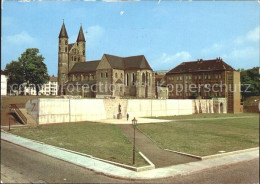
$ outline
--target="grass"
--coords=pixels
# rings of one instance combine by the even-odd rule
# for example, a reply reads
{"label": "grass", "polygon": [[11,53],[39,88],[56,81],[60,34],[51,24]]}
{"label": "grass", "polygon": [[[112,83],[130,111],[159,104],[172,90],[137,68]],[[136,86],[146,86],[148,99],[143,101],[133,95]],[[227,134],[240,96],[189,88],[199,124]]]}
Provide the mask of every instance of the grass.
{"label": "grass", "polygon": [[[80,123],[74,123],[56,124],[40,126],[36,128],[19,129],[15,129],[11,131],[11,133],[27,138],[43,142],[47,144],[52,145],[87,154],[100,158],[121,163],[125,164],[132,165],[132,151],[133,147],[131,142],[122,134],[119,128],[114,125],[110,124],[105,124],[90,122],[82,122]],[[147,165],[144,159],[136,151],[136,162],[135,166],[142,166]]]}
{"label": "grass", "polygon": [[211,114],[205,114],[199,113],[201,114],[184,115],[172,116],[164,116],[150,117],[148,118],[157,119],[163,119],[170,120],[191,119],[208,118],[220,118],[231,117],[235,117],[252,116],[258,116],[258,114],[254,113],[242,113],[232,114],[234,113],[218,114],[213,113]]}
{"label": "grass", "polygon": [[192,121],[192,120],[169,122],[153,124],[139,124],[138,127],[142,131],[162,147],[168,149],[192,154],[202,156],[210,155],[219,153],[219,151],[224,151],[228,152],[238,150],[250,148],[259,146],[259,117],[255,115],[254,117],[250,118],[243,118],[241,114],[241,118],[233,119],[218,119],[198,121]]}

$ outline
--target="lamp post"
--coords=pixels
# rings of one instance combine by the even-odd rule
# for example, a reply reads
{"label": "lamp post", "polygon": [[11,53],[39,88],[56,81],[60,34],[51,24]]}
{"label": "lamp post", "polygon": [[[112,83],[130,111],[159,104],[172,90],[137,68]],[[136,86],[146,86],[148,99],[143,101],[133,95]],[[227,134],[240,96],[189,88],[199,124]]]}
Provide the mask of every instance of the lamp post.
{"label": "lamp post", "polygon": [[134,116],[134,120],[133,118],[132,122],[134,129],[134,139],[133,143],[134,141],[133,148],[133,166],[135,163],[135,130],[137,123],[137,121]]}

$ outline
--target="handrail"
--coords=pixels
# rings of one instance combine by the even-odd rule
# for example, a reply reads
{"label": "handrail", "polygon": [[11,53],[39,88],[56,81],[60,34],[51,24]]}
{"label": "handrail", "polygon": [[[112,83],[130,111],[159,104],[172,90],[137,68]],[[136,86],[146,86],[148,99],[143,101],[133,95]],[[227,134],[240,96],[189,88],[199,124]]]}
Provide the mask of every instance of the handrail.
{"label": "handrail", "polygon": [[9,107],[10,111],[14,110],[20,117],[25,124],[27,124],[27,119],[17,106],[16,104],[10,104]]}

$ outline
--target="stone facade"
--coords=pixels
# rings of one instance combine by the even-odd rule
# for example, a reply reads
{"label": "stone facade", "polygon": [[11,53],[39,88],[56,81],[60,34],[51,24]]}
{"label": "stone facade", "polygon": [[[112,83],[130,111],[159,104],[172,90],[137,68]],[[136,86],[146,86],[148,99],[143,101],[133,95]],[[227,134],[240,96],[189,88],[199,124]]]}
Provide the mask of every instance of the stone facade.
{"label": "stone facade", "polygon": [[155,75],[144,55],[127,57],[121,57],[105,54],[102,56],[101,60],[89,61],[85,62],[85,40],[83,31],[81,26],[77,40],[78,41],[72,44],[68,44],[68,37],[64,23],[63,23],[59,37],[58,78],[60,93],[58,94],[67,95],[80,95],[84,97],[95,98],[119,97],[130,98],[155,98]]}

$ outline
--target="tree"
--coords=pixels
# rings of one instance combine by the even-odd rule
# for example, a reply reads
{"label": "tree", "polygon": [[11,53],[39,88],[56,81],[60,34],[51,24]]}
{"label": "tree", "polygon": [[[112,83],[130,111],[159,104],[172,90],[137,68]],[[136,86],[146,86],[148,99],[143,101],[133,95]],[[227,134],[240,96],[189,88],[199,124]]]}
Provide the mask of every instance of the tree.
{"label": "tree", "polygon": [[242,69],[239,69],[241,78],[241,94],[243,99],[250,96],[259,96],[260,94],[259,90],[260,86],[259,81],[259,67],[254,67],[251,69],[246,70]]}
{"label": "tree", "polygon": [[25,81],[23,68],[21,63],[16,61],[12,61],[11,63],[7,64],[5,70],[8,76],[8,90],[18,90],[19,93],[19,86],[25,82],[23,81]]}
{"label": "tree", "polygon": [[[21,67],[20,68],[21,79],[24,84],[24,82],[28,85],[26,86],[33,85],[34,85],[36,90],[37,96],[42,86],[42,85],[48,82],[49,78],[46,65],[43,61],[44,61],[44,57],[41,55],[39,55],[39,49],[35,48],[29,48],[23,53],[21,55],[18,59],[17,66]],[[17,72],[13,69],[12,69],[8,71],[12,72],[11,73]],[[18,79],[14,79],[16,80],[14,82],[18,83]]]}

